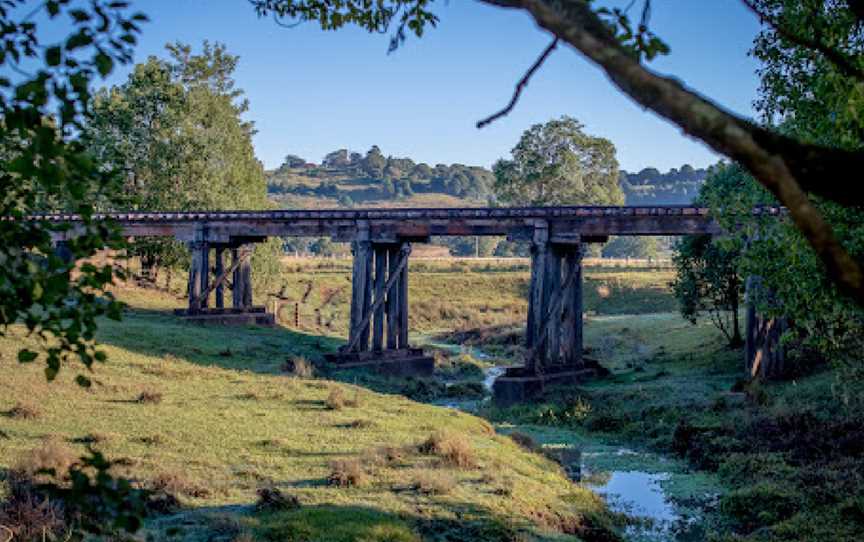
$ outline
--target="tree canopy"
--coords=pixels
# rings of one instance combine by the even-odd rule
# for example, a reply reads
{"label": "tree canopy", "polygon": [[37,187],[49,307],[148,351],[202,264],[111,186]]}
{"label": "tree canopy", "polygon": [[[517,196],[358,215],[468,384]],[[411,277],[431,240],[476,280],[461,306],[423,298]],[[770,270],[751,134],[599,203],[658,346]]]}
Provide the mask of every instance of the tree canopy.
{"label": "tree canopy", "polygon": [[500,159],[493,167],[495,178],[494,190],[499,202],[511,205],[572,205],[577,204],[620,205],[624,203],[624,197],[618,182],[619,174],[614,145],[606,139],[588,135],[583,132],[583,125],[573,118],[565,116],[542,124],[537,124],[526,130],[513,150],[511,160]]}

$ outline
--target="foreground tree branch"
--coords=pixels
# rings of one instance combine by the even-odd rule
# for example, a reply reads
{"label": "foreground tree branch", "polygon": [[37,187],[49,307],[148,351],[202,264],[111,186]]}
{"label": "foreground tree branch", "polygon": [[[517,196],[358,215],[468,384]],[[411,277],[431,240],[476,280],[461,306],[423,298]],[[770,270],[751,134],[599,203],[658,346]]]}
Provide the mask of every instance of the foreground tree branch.
{"label": "foreground tree branch", "polygon": [[853,60],[841,51],[826,44],[821,39],[810,39],[788,29],[769,14],[762,10],[751,0],[742,0],[743,4],[749,8],[762,22],[768,25],[781,36],[790,42],[807,49],[818,52],[847,76],[864,81],[864,70],[855,64]]}
{"label": "foreground tree branch", "polygon": [[534,74],[543,64],[557,46],[560,39],[556,37],[544,50],[534,63],[518,82],[510,101],[504,108],[484,119],[477,122],[476,126],[478,129],[487,126],[496,120],[509,114],[517,103],[524,89]]}
{"label": "foreground tree branch", "polygon": [[638,103],[680,126],[684,132],[704,142],[718,152],[742,164],[789,209],[792,219],[825,264],[828,274],[842,290],[864,305],[864,271],[837,240],[830,227],[807,196],[806,191],[849,205],[864,203],[864,197],[844,183],[850,171],[860,171],[864,163],[864,154],[804,144],[796,140],[770,131],[732,114],[687,88],[677,80],[659,75],[646,68],[618,43],[605,24],[584,0],[480,0],[501,7],[524,9],[529,12],[540,26],[566,42],[604,70],[614,84]]}

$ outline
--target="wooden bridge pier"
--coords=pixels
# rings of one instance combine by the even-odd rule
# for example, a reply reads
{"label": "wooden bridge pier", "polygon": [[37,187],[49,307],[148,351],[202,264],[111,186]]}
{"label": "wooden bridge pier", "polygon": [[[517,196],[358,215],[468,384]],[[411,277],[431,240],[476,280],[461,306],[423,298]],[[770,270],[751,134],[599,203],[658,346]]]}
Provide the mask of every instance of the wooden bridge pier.
{"label": "wooden bridge pier", "polygon": [[529,304],[525,337],[526,353],[524,366],[511,367],[495,381],[493,392],[495,402],[504,406],[529,399],[542,392],[546,385],[557,383],[574,383],[594,374],[593,370],[583,357],[582,262],[586,240],[578,236],[550,236],[547,224],[535,225],[531,253],[531,274],[529,292]]}
{"label": "wooden bridge pier", "polygon": [[[251,260],[254,244],[244,239],[224,241],[213,241],[208,238],[206,228],[197,228],[193,240],[187,243],[190,250],[191,258],[188,281],[188,308],[175,310],[176,314],[189,321],[229,325],[256,325],[271,326],[275,325],[275,316],[267,313],[265,307],[253,305],[251,274]],[[232,294],[232,307],[225,307],[225,288],[227,284]],[[231,253],[230,266],[225,267],[225,253]],[[216,307],[210,308],[209,302],[212,293]],[[214,258],[211,268],[211,251]],[[229,275],[231,280],[229,285],[228,280]]]}
{"label": "wooden bridge pier", "polygon": [[368,224],[360,223],[352,247],[353,259],[351,300],[348,341],[337,354],[328,356],[328,360],[342,368],[371,367],[385,373],[404,376],[417,375],[431,375],[434,369],[434,359],[425,355],[421,349],[411,347],[408,340],[409,325],[408,278],[408,264],[411,251],[411,239],[370,239]]}

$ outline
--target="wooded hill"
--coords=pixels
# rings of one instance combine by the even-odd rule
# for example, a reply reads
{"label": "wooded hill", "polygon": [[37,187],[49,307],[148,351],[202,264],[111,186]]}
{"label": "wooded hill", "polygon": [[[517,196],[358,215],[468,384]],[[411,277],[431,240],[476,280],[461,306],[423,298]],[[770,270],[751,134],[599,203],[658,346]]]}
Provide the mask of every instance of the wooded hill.
{"label": "wooded hill", "polygon": [[708,169],[695,169],[688,164],[684,164],[680,169],[674,168],[663,174],[655,168],[646,168],[636,173],[620,172],[620,183],[625,196],[627,205],[690,204],[698,194],[708,175]]}
{"label": "wooded hill", "polygon": [[[433,166],[407,158],[385,156],[378,146],[374,146],[364,155],[344,149],[336,150],[326,155],[320,164],[313,163],[295,155],[287,155],[281,167],[266,172],[269,197],[284,208],[370,207],[374,206],[399,207],[432,207],[483,206],[494,200],[493,192],[494,174],[486,168],[461,164],[437,164]],[[654,168],[646,168],[636,173],[621,171],[620,180],[628,205],[688,204],[695,198],[708,173],[706,169],[696,169],[687,164],[663,173]]]}

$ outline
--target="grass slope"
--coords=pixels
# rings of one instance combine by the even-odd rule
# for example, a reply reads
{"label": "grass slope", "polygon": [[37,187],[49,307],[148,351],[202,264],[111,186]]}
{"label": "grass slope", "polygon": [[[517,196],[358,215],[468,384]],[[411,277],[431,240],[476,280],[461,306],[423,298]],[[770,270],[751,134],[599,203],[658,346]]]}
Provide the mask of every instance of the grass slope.
{"label": "grass slope", "polygon": [[[51,435],[80,453],[88,439],[112,458],[124,458],[122,472],[146,485],[167,484],[191,510],[150,524],[158,539],[171,532],[179,539],[241,539],[240,535],[273,540],[431,540],[446,532],[453,536],[447,540],[498,539],[566,539],[565,534],[605,522],[605,506],[595,495],[569,482],[558,466],[542,456],[525,452],[507,437],[496,435],[489,424],[478,417],[332,381],[294,378],[278,373],[287,356],[316,356],[335,347],[335,341],[283,330],[207,328],[180,323],[165,311],[177,301],[154,292],[131,289],[119,292],[132,306],[123,323],[104,322],[99,334],[111,361],[95,370],[93,390],[83,390],[71,382],[74,370],[64,370],[56,383],[46,383],[39,365],[20,366],[15,353],[28,339],[14,336],[0,340],[0,377],[4,391],[0,398],[0,435],[0,468],[12,468],[19,458]],[[418,452],[417,445],[438,430],[465,440],[474,467],[464,469],[441,463],[447,458]],[[300,510],[255,514],[250,507],[260,487],[275,487],[300,499]],[[356,461],[366,482],[356,488],[328,485],[333,461]],[[350,404],[338,409],[328,408],[328,399],[338,388]],[[401,449],[397,459],[382,461],[381,446]],[[13,415],[17,404],[33,409],[35,417],[27,419]]]}

